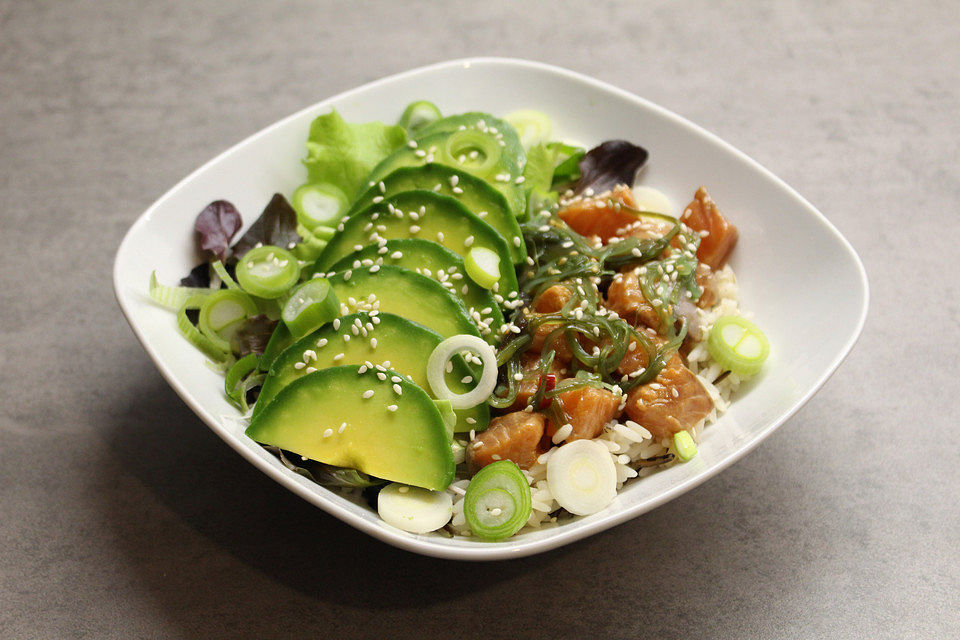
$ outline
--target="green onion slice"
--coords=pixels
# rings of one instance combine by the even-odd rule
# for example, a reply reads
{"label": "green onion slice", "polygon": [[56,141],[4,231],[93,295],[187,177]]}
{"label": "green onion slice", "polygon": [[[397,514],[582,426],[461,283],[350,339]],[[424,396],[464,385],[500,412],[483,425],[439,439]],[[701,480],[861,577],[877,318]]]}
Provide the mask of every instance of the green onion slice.
{"label": "green onion slice", "polygon": [[[465,334],[458,334],[442,341],[429,356],[427,364],[427,378],[435,398],[449,401],[453,409],[459,410],[471,408],[480,404],[489,398],[496,386],[497,374],[496,354],[492,347],[481,338]],[[447,361],[464,351],[469,351],[480,357],[483,368],[476,386],[466,393],[458,394],[449,389],[445,378]]]}
{"label": "green onion slice", "polygon": [[740,316],[723,316],[716,321],[710,331],[707,342],[708,350],[713,359],[725,369],[742,376],[752,375],[758,372],[769,355],[769,341],[762,331],[752,322]]}
{"label": "green onion slice", "polygon": [[190,297],[197,297],[209,295],[215,292],[215,289],[200,288],[177,286],[170,286],[159,283],[156,275],[156,271],[151,273],[149,288],[149,296],[157,303],[172,310],[179,310]]}
{"label": "green onion slice", "polygon": [[495,137],[481,132],[475,129],[463,129],[455,132],[449,136],[443,148],[443,152],[447,164],[456,167],[460,167],[469,172],[483,178],[491,177],[496,171],[502,151]]}
{"label": "green onion slice", "polygon": [[258,314],[258,308],[255,302],[245,293],[237,289],[221,289],[204,298],[199,310],[198,329],[209,339],[222,350],[229,351],[230,347],[229,342],[222,332],[228,326],[240,320]]}
{"label": "green onion slice", "polygon": [[251,353],[238,360],[227,370],[225,378],[225,394],[238,406],[244,411],[246,406],[246,391],[241,383],[252,373],[256,371],[259,359],[256,354]]}
{"label": "green onion slice", "polygon": [[312,231],[318,227],[334,228],[349,206],[348,198],[341,189],[331,183],[307,183],[297,188],[292,195],[291,204],[297,214],[299,220],[308,230]]}
{"label": "green onion slice", "polygon": [[501,276],[500,266],[499,265],[500,259],[497,253],[485,247],[473,247],[468,253],[465,259],[465,267],[468,275],[472,279],[480,286],[487,289],[491,289],[499,280]]}
{"label": "green onion slice", "polygon": [[477,537],[487,540],[499,540],[512,536],[524,526],[531,513],[531,493],[527,479],[515,463],[508,460],[501,460],[492,463],[481,469],[471,480],[466,490],[464,501],[464,515],[471,530]]}
{"label": "green onion slice", "polygon": [[412,135],[425,126],[442,117],[442,113],[436,105],[428,101],[423,100],[410,103],[403,112],[397,124],[405,129]]}
{"label": "green onion slice", "polygon": [[219,260],[211,262],[211,266],[216,274],[217,274],[228,289],[240,289],[240,285],[229,275],[223,263]]}
{"label": "green onion slice", "polygon": [[685,462],[693,458],[698,452],[697,446],[689,432],[684,429],[675,433],[673,437],[673,447],[679,459]]}
{"label": "green onion slice", "polygon": [[298,338],[302,337],[313,331],[339,316],[340,304],[327,279],[323,278],[314,278],[301,284],[294,288],[284,305],[281,316],[283,320],[293,337]]}
{"label": "green onion slice", "polygon": [[187,311],[201,308],[206,296],[190,296],[185,301],[177,313],[177,326],[188,341],[217,363],[226,362],[230,357],[229,351],[213,341],[199,330],[191,321],[187,315]]}
{"label": "green onion slice", "polygon": [[239,261],[236,268],[237,279],[244,290],[252,295],[267,299],[274,299],[281,296],[299,280],[300,270],[298,260],[288,251],[269,244],[249,250]]}

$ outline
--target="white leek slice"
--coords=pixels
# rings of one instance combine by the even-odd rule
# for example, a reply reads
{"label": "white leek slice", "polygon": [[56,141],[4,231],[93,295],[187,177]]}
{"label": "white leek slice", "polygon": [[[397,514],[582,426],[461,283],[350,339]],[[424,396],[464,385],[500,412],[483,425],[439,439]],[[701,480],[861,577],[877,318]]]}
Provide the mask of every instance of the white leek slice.
{"label": "white leek slice", "polygon": [[661,191],[652,187],[642,186],[636,186],[632,189],[634,198],[636,202],[636,208],[640,210],[667,215],[675,217],[673,202]]}
{"label": "white leek slice", "polygon": [[[496,386],[497,374],[496,354],[493,347],[478,337],[465,334],[459,334],[446,339],[439,344],[430,355],[427,365],[427,377],[435,398],[442,400],[449,400],[452,408],[456,410],[472,408],[487,400]],[[447,361],[463,351],[470,351],[481,358],[483,369],[476,386],[466,393],[458,394],[449,389],[445,379]]]}
{"label": "white leek slice", "polygon": [[617,475],[615,465],[608,449],[600,443],[589,440],[577,440],[562,446],[552,453],[547,463],[547,481],[551,492],[561,507],[576,515],[589,515],[600,511],[611,503],[616,494]]}
{"label": "white leek slice", "polygon": [[536,145],[548,143],[552,135],[552,124],[548,116],[540,111],[532,110],[518,110],[507,115],[504,119],[516,129],[522,145],[526,150]]}
{"label": "white leek slice", "polygon": [[452,516],[452,497],[448,492],[436,491],[395,483],[391,483],[380,491],[378,497],[378,513],[385,522],[402,530],[414,533],[425,533],[437,530],[447,524]]}

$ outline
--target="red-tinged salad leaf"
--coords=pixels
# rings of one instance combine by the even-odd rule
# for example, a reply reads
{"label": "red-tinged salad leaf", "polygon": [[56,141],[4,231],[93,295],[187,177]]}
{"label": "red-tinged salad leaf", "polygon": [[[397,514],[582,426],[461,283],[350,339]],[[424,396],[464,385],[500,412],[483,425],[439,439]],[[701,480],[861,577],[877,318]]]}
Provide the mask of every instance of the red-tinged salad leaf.
{"label": "red-tinged salad leaf", "polygon": [[597,194],[613,188],[619,184],[625,184],[632,187],[637,174],[645,165],[650,155],[646,150],[625,140],[609,140],[589,150],[579,163],[581,175],[574,188],[574,192],[579,194],[588,189],[592,189]]}
{"label": "red-tinged salad leaf", "polygon": [[232,255],[232,260],[238,260],[251,249],[260,244],[277,246],[283,248],[288,248],[300,242],[301,238],[297,232],[297,217],[295,211],[283,195],[278,193],[274,195],[260,216],[236,243],[233,248]]}
{"label": "red-tinged salad leaf", "polygon": [[198,234],[200,248],[217,259],[225,261],[228,248],[233,237],[242,226],[242,219],[239,212],[233,204],[224,200],[216,200],[205,207],[197,217],[195,223],[195,229]]}
{"label": "red-tinged salad leaf", "polygon": [[211,285],[210,264],[205,262],[198,265],[191,270],[189,274],[180,280],[180,286],[202,288],[209,288]]}
{"label": "red-tinged salad leaf", "polygon": [[243,324],[231,338],[231,350],[238,357],[242,357],[252,353],[261,356],[265,351],[267,344],[277,325],[279,320],[272,320],[265,315],[259,314],[246,319]]}

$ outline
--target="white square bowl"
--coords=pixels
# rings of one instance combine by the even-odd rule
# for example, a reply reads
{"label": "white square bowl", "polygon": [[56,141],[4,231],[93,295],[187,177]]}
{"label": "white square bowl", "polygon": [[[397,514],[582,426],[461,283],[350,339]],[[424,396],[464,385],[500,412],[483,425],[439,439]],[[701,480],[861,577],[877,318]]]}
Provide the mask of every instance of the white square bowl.
{"label": "white square bowl", "polygon": [[[556,67],[521,60],[480,58],[445,62],[379,80],[313,105],[268,127],[209,161],[162,196],[134,223],[119,247],[114,269],[115,295],[132,329],[166,380],[208,426],[247,460],[285,487],[359,530],[398,547],[431,556],[468,560],[491,560],[520,557],[556,548],[631,519],[693,488],[737,460],[793,415],[823,384],[848,353],[862,330],[869,300],[866,272],[852,247],[819,211],[767,170],[722,140],[667,110],[605,83]],[[446,114],[478,109],[501,115],[517,109],[533,108],[546,112],[555,124],[555,137],[590,147],[606,139],[622,138],[644,146],[652,159],[640,182],[663,190],[679,207],[687,203],[698,186],[704,185],[741,232],[731,263],[739,279],[742,308],[752,312],[771,340],[771,356],[760,377],[743,388],[726,414],[705,432],[697,458],[628,483],[609,507],[596,514],[494,543],[402,532],[383,523],[376,513],[285,469],[277,459],[244,435],[237,411],[224,399],[222,377],[204,364],[204,357],[177,332],[174,314],[153,304],[146,293],[150,272],[156,269],[162,282],[174,282],[196,265],[193,228],[194,216],[211,200],[226,199],[235,203],[249,226],[275,192],[289,194],[306,178],[301,160],[311,120],[335,107],[349,121],[395,121],[406,104],[417,99],[431,99]]]}

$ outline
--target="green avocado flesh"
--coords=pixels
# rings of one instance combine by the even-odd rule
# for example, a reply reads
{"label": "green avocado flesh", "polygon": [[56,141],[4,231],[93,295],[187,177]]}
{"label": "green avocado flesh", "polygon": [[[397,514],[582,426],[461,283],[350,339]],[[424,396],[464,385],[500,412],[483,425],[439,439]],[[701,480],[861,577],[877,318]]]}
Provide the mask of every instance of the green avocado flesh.
{"label": "green avocado flesh", "polygon": [[504,143],[504,154],[511,158],[521,171],[527,158],[518,134],[512,125],[503,120],[485,112],[468,112],[460,114],[450,115],[431,122],[418,130],[415,136],[417,140],[440,133],[450,133],[458,130],[462,127],[480,129],[485,129],[494,136],[498,136]]}
{"label": "green avocado flesh", "polygon": [[479,336],[479,331],[462,302],[434,279],[400,267],[385,265],[375,265],[332,274],[328,278],[332,288],[341,304],[341,315],[363,311],[377,310],[398,315],[433,330],[445,338],[460,334]]}
{"label": "green avocado flesh", "polygon": [[421,239],[395,239],[385,242],[386,252],[379,253],[382,247],[375,245],[369,245],[344,257],[332,266],[329,270],[338,272],[372,266],[376,264],[396,266],[409,269],[437,280],[452,293],[462,300],[471,316],[477,321],[476,313],[487,328],[480,327],[482,337],[499,337],[504,318],[491,292],[475,283],[466,273],[462,257],[434,242]]}
{"label": "green avocado flesh", "polygon": [[496,230],[507,242],[513,263],[517,264],[525,260],[526,252],[518,222],[504,196],[485,181],[470,174],[445,165],[432,163],[417,167],[402,167],[385,176],[381,182],[370,186],[355,200],[347,216],[352,215],[375,203],[404,191],[417,190],[427,190],[454,198]]}
{"label": "green avocado flesh", "polygon": [[[382,364],[408,377],[433,397],[427,378],[427,362],[430,355],[443,338],[431,330],[391,313],[379,313],[372,316],[365,312],[341,317],[338,323],[330,323],[296,342],[275,359],[263,384],[253,412],[254,417],[258,416],[286,386],[316,370],[345,365]],[[489,409],[485,403],[473,408],[456,411],[457,419],[455,432],[483,431],[489,423]],[[474,385],[461,382],[463,377],[476,375],[460,357],[454,361],[454,370],[448,378],[448,385],[455,393],[464,393]]]}
{"label": "green avocado flesh", "polygon": [[495,290],[505,297],[517,289],[517,280],[506,241],[489,225],[468,210],[457,200],[428,191],[406,191],[371,206],[355,214],[345,221],[341,230],[333,237],[316,262],[315,269],[325,271],[343,257],[370,244],[376,244],[380,241],[401,238],[418,238],[435,241],[464,258],[472,247],[483,247],[495,252],[500,258],[500,278]]}
{"label": "green avocado flesh", "polygon": [[[486,181],[504,196],[515,216],[519,218],[524,216],[526,207],[524,188],[515,182],[521,176],[525,160],[525,154],[515,130],[504,122],[482,113],[468,113],[437,120],[419,131],[415,140],[417,147],[404,146],[382,160],[373,170],[367,182],[377,183],[398,168],[412,166],[421,166],[428,163],[439,163],[470,173]],[[448,151],[455,136],[463,137],[465,131],[479,134],[490,148],[496,149],[499,155],[492,167],[484,166],[483,157],[475,159],[456,153],[452,156]],[[491,123],[500,125],[491,127]]]}
{"label": "green avocado flesh", "polygon": [[[374,370],[360,374],[358,366],[344,366],[318,370],[287,385],[266,408],[252,420],[245,434],[260,444],[276,446],[307,458],[339,467],[352,468],[379,478],[434,490],[445,490],[454,478],[455,465],[447,431],[440,413],[433,401],[420,387],[400,376],[401,382],[395,383],[390,379],[397,373],[387,370],[387,380],[379,380]],[[366,391],[373,391],[372,397],[363,398]],[[394,389],[393,384],[399,384],[400,395]]]}

